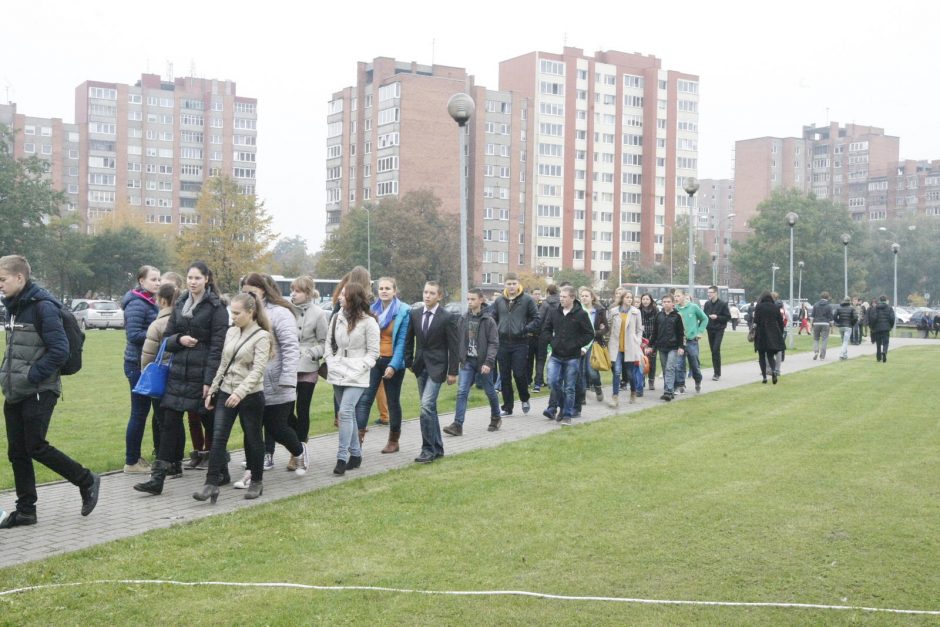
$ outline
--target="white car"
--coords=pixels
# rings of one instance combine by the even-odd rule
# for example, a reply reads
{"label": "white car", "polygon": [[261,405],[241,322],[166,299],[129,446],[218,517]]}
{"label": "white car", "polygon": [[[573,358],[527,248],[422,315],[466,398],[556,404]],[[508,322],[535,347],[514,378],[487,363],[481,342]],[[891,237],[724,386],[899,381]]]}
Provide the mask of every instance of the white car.
{"label": "white car", "polygon": [[72,312],[82,329],[103,328],[124,328],[124,316],[123,311],[117,302],[108,300],[81,300],[73,304]]}
{"label": "white car", "polygon": [[897,323],[904,324],[909,324],[913,312],[910,308],[898,306],[899,307],[894,307],[894,310]]}

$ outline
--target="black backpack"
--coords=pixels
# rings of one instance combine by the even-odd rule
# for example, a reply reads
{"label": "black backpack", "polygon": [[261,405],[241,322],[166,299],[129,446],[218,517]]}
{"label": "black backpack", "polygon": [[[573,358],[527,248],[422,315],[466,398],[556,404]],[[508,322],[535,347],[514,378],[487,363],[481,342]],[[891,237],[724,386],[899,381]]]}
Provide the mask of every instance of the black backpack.
{"label": "black backpack", "polygon": [[69,354],[67,360],[60,369],[60,375],[72,375],[80,371],[82,367],[82,354],[85,338],[85,334],[80,327],[72,312],[63,306],[59,308],[60,315],[69,344]]}

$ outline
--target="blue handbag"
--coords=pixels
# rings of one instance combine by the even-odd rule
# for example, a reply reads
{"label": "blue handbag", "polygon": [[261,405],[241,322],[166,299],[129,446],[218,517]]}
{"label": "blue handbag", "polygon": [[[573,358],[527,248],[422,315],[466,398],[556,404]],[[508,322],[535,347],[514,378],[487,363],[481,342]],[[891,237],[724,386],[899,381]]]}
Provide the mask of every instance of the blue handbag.
{"label": "blue handbag", "polygon": [[166,346],[168,340],[164,339],[156,356],[155,360],[147,365],[142,372],[137,383],[133,389],[133,393],[158,399],[162,398],[165,391],[173,356],[171,354],[167,363],[163,364],[163,358]]}

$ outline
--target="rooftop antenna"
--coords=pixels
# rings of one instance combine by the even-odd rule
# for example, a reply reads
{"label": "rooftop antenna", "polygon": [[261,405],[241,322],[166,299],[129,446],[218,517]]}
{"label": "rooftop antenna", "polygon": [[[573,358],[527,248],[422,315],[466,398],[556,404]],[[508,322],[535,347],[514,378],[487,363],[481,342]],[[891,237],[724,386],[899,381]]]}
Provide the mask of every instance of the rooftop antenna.
{"label": "rooftop antenna", "polygon": [[431,64],[433,67],[435,63],[436,45],[436,39],[432,38]]}
{"label": "rooftop antenna", "polygon": [[167,82],[174,82],[174,73],[173,64],[171,61],[167,61],[166,68],[167,78]]}
{"label": "rooftop antenna", "polygon": [[197,76],[196,73],[196,65],[194,59],[191,59],[190,68],[190,77],[194,78]]}

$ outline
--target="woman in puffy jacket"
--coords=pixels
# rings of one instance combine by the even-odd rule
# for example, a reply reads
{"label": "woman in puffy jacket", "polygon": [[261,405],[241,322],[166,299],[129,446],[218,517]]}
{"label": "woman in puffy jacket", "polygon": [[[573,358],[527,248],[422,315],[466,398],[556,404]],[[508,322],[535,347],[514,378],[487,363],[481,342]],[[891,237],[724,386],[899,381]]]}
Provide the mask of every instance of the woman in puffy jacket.
{"label": "woman in puffy jacket", "polygon": [[150,324],[156,319],[159,309],[154,296],[160,285],[160,271],[152,266],[144,265],[137,272],[138,286],[127,292],[122,301],[126,339],[126,345],[124,353],[124,371],[130,385],[131,393],[131,410],[126,430],[125,447],[125,464],[123,470],[125,474],[150,474],[150,463],[142,457],[141,448],[147,420],[154,401],[148,396],[136,394],[132,391],[140,378],[141,368],[141,353]]}
{"label": "woman in puffy jacket", "polygon": [[381,453],[391,453],[398,452],[402,418],[400,398],[405,369],[404,365],[405,343],[409,321],[410,307],[398,298],[396,280],[390,277],[382,277],[377,281],[378,299],[371,305],[371,312],[377,319],[380,330],[380,349],[379,356],[370,373],[369,386],[362,395],[356,407],[357,426],[362,437],[367,426],[372,405],[379,387],[384,384],[388,405],[390,422],[388,442]]}
{"label": "woman in puffy jacket", "polygon": [[189,291],[178,300],[163,335],[167,342],[167,350],[174,355],[161,405],[164,415],[157,461],[152,465],[150,481],[134,485],[135,490],[155,495],[161,495],[168,470],[176,459],[179,442],[184,438],[183,415],[187,412],[202,413],[207,433],[212,434],[211,416],[206,414],[204,400],[218,368],[229,322],[227,310],[216,292],[211,271],[204,262],[192,262],[187,272],[186,283]]}
{"label": "woman in puffy jacket", "polygon": [[380,332],[378,323],[370,310],[369,297],[360,284],[349,282],[339,295],[340,308],[331,320],[327,336],[326,357],[328,368],[328,381],[333,386],[334,398],[339,407],[339,439],[336,465],[333,472],[339,476],[361,465],[362,455],[356,420],[356,406],[370,383],[370,373],[380,354]]}

